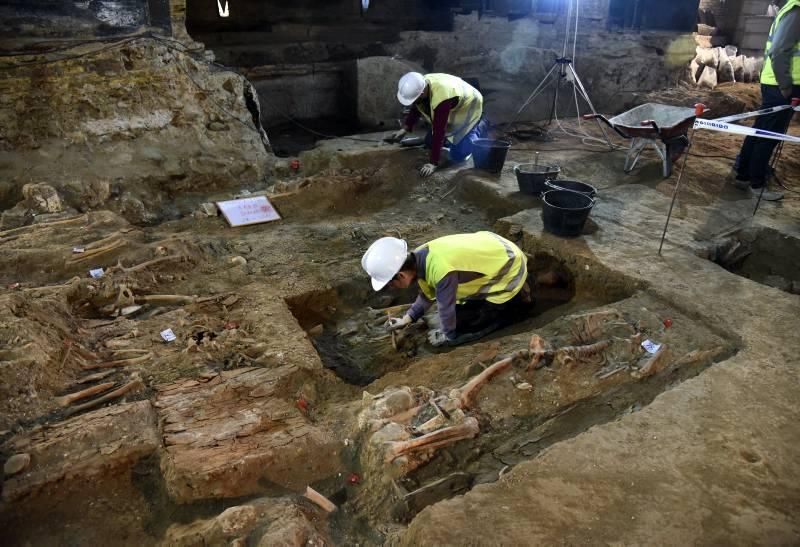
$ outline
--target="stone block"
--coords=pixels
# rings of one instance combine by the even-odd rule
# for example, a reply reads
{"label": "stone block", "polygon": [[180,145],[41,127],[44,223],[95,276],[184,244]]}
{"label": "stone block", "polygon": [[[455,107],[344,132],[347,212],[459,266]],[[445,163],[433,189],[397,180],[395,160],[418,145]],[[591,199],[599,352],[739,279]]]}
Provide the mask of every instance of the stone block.
{"label": "stone block", "polygon": [[394,131],[398,128],[397,120],[402,117],[402,106],[397,99],[397,85],[401,76],[408,72],[414,71],[426,73],[421,66],[403,59],[397,59],[390,57],[370,57],[357,60],[357,74],[358,118],[362,127],[390,130]]}
{"label": "stone block", "polygon": [[719,48],[719,56],[720,60],[717,69],[717,75],[718,83],[730,82],[734,81],[734,68],[732,62],[728,56],[725,48]]}
{"label": "stone block", "polygon": [[174,524],[168,529],[162,542],[162,547],[192,547],[202,545],[236,545],[238,540],[247,538],[242,544],[270,547],[276,546],[299,547],[330,545],[326,523],[310,510],[287,498],[260,498],[241,505],[228,508],[218,516],[208,519],[199,520],[186,524]]}
{"label": "stone block", "polygon": [[698,47],[696,51],[697,54],[696,61],[700,64],[706,67],[710,67],[716,69],[719,65],[720,57],[719,48],[702,48]]}
{"label": "stone block", "polygon": [[694,38],[695,42],[699,47],[706,48],[712,48],[720,46],[724,46],[727,40],[724,36],[706,36],[698,34],[694,34]]}
{"label": "stone block", "polygon": [[229,498],[249,495],[263,491],[265,482],[300,491],[308,484],[331,476],[340,470],[339,449],[341,442],[325,427],[315,424],[297,407],[293,396],[302,381],[299,367],[286,365],[274,368],[244,368],[222,372],[208,382],[185,380],[159,387],[156,401],[165,447],[161,463],[168,490],[175,500],[182,503],[209,498]]}
{"label": "stone block", "polygon": [[25,199],[25,204],[29,209],[35,213],[56,213],[61,212],[64,208],[61,198],[56,189],[47,184],[40,183],[36,184],[33,183],[29,184],[25,184],[22,189],[22,193]]}
{"label": "stone block", "polygon": [[703,70],[700,77],[697,82],[698,86],[703,87],[710,89],[714,89],[717,85],[718,82],[716,69],[710,66],[706,66]]}
{"label": "stone block", "polygon": [[159,444],[154,410],[148,400],[115,405],[72,418],[47,428],[39,427],[11,439],[3,446],[3,451],[14,453],[25,453],[30,455],[30,465],[22,472],[6,479],[3,488],[3,500],[7,502],[16,500],[63,481],[92,481],[107,473],[118,473],[131,467],[142,458],[154,452]]}
{"label": "stone block", "polygon": [[698,23],[697,27],[697,31],[699,35],[708,36],[713,36],[718,33],[718,29],[716,27],[701,23]]}

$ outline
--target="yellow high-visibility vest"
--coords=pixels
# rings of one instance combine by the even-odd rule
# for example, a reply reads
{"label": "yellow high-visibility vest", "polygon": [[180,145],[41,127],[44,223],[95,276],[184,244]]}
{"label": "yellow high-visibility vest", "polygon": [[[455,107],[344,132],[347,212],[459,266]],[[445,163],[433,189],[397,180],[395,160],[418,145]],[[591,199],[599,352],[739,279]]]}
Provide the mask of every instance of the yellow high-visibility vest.
{"label": "yellow high-visibility vest", "polygon": [[429,252],[426,259],[425,280],[419,279],[418,283],[423,293],[430,300],[435,300],[435,286],[449,273],[454,271],[477,272],[483,276],[465,283],[459,283],[456,295],[458,303],[474,299],[483,299],[496,304],[507,302],[521,290],[527,278],[527,256],[513,243],[494,233],[483,231],[471,234],[459,234],[442,237],[429,242],[418,249],[427,248]]}
{"label": "yellow high-visibility vest", "polygon": [[[761,83],[769,85],[778,85],[778,81],[773,69],[771,57],[770,57],[774,35],[782,19],[790,10],[795,8],[800,9],[800,0],[789,0],[778,13],[772,25],[766,47],[765,60],[763,69],[760,78]],[[795,45],[791,66],[791,74],[793,85],[800,85],[800,40]]]}
{"label": "yellow high-visibility vest", "polygon": [[429,87],[430,112],[425,112],[420,108],[421,115],[432,125],[431,117],[437,106],[444,101],[454,98],[458,98],[458,103],[455,108],[451,109],[446,130],[446,136],[452,144],[456,144],[463,139],[481,118],[483,105],[483,97],[476,89],[460,78],[448,74],[438,73],[434,73],[423,76]]}

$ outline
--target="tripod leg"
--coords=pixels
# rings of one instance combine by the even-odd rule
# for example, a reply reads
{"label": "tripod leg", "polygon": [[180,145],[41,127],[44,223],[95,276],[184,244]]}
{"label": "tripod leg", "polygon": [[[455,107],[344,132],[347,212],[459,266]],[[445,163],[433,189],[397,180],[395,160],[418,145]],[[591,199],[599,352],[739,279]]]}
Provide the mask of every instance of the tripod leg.
{"label": "tripod leg", "polygon": [[[560,84],[564,74],[563,64],[560,64],[558,75],[556,82],[550,114],[548,122],[548,125],[552,124],[553,120],[556,115]],[[559,64],[557,61],[556,64]]]}
{"label": "tripod leg", "polygon": [[[573,77],[573,85],[576,85],[579,92],[590,108],[591,112],[597,116],[597,112],[591,101],[585,88],[580,78],[571,63],[567,65]],[[601,123],[599,119],[595,119],[601,131],[604,139],[608,146],[613,149],[613,147],[605,128]]]}
{"label": "tripod leg", "polygon": [[549,81],[550,76],[558,65],[555,61],[550,69],[534,90],[523,104],[519,109],[516,114],[518,117],[532,101],[537,96],[543,91],[550,82]]}

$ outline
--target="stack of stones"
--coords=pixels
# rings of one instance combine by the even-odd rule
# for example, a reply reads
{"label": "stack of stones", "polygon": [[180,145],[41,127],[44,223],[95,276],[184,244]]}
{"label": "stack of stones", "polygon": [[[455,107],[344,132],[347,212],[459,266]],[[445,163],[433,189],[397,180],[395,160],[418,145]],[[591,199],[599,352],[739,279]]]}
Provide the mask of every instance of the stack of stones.
{"label": "stack of stones", "polygon": [[698,86],[712,89],[725,82],[758,82],[763,63],[763,57],[749,57],[738,54],[738,47],[731,45],[725,45],[725,37],[718,34],[718,28],[703,24],[698,24],[698,31],[695,35],[695,39],[698,45],[696,49],[696,56],[689,65],[689,79]]}

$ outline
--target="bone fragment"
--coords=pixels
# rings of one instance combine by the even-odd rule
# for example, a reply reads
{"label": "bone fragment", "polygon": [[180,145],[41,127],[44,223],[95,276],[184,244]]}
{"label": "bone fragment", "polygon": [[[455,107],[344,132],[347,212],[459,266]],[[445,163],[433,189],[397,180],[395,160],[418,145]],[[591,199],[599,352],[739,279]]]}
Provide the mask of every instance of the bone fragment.
{"label": "bone fragment", "polygon": [[116,265],[108,269],[118,269],[123,272],[127,273],[139,271],[143,270],[157,264],[164,262],[176,260],[182,260],[186,258],[184,255],[176,254],[159,257],[130,267],[124,267],[119,260]]}
{"label": "bone fragment", "polygon": [[65,348],[64,353],[59,363],[58,370],[63,370],[63,368],[69,358],[70,354],[71,354],[73,342],[68,341]]}
{"label": "bone fragment", "polygon": [[126,245],[127,241],[123,239],[118,239],[105,246],[78,254],[67,260],[67,264],[75,264],[95,259],[99,256],[108,253]]}
{"label": "bone fragment", "polygon": [[377,317],[384,318],[391,317],[405,313],[411,306],[411,304],[403,304],[380,309],[373,309],[369,311],[369,315],[373,317]]}
{"label": "bone fragment", "polygon": [[0,237],[5,237],[12,234],[22,233],[28,231],[36,231],[34,230],[49,228],[56,225],[62,226],[67,224],[71,224],[84,219],[85,215],[74,217],[67,219],[43,223],[33,224],[11,229],[4,231],[0,231]]}
{"label": "bone fragment", "polygon": [[479,432],[479,425],[477,419],[473,417],[468,417],[460,424],[438,430],[419,437],[405,441],[391,442],[385,456],[385,461],[389,463],[401,456],[409,453],[434,449],[451,444],[461,440],[475,437]]}
{"label": "bone fragment", "polygon": [[109,390],[114,386],[114,381],[105,383],[90,387],[80,391],[56,398],[56,401],[59,406],[64,407],[68,406],[78,400],[93,396]]}
{"label": "bone fragment", "polygon": [[593,344],[577,346],[565,346],[555,351],[555,360],[558,364],[568,366],[574,365],[577,361],[590,359],[600,354],[611,345],[612,340],[605,340]]}
{"label": "bone fragment", "polygon": [[117,372],[109,369],[108,371],[101,372],[88,375],[80,379],[75,382],[76,385],[82,384],[89,383],[100,380],[109,376]]}
{"label": "bone fragment", "polygon": [[182,305],[194,303],[198,301],[198,297],[194,296],[176,295],[144,295],[135,297],[135,303],[149,303],[159,305]]}
{"label": "bone fragment", "polygon": [[334,512],[338,507],[334,504],[327,498],[309,486],[308,485],[305,494],[304,492],[304,497],[311,501],[328,513]]}
{"label": "bone fragment", "polygon": [[546,356],[545,342],[543,338],[536,334],[531,337],[529,344],[530,357],[531,356],[528,370],[529,370],[541,367]]}
{"label": "bone fragment", "polygon": [[664,369],[668,364],[672,356],[670,349],[664,344],[662,344],[661,348],[645,362],[639,370],[631,373],[634,378],[639,379],[650,376]]}
{"label": "bone fragment", "polygon": [[152,353],[148,353],[138,357],[101,362],[82,366],[82,370],[89,370],[122,367],[144,363],[145,362],[152,358]]}
{"label": "bone fragment", "polygon": [[66,410],[68,416],[103,404],[123,396],[131,392],[135,392],[145,388],[145,386],[140,377],[135,376],[130,382],[98,398],[83,404],[74,406]]}
{"label": "bone fragment", "polygon": [[459,390],[459,408],[469,408],[474,405],[475,399],[479,390],[494,377],[499,374],[510,368],[514,357],[508,357],[499,361],[488,367],[483,371],[474,377]]}

